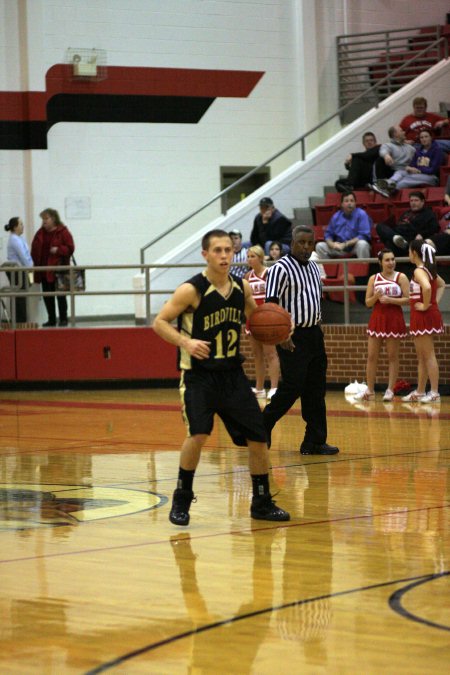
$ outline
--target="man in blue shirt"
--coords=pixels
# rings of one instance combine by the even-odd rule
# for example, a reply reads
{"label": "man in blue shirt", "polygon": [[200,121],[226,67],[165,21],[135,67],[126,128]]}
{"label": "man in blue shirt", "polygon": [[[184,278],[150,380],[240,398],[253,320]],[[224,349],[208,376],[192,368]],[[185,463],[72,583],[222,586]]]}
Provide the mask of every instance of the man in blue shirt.
{"label": "man in blue shirt", "polygon": [[356,200],[354,192],[341,194],[341,209],[333,215],[324,233],[325,241],[316,244],[316,254],[311,256],[311,259],[321,259],[347,257],[354,254],[359,258],[371,258],[371,252],[370,244],[371,238],[371,219],[363,209],[356,207]]}

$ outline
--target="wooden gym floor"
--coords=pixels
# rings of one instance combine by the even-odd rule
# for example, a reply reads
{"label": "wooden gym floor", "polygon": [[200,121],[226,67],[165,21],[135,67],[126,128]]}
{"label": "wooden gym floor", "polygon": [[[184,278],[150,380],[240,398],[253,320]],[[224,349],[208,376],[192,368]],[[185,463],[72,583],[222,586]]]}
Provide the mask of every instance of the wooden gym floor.
{"label": "wooden gym floor", "polygon": [[198,501],[191,506],[191,526],[179,529],[168,522],[169,505],[177,474],[179,445],[184,435],[177,390],[0,393],[0,563],[1,613],[0,672],[5,674],[182,673],[364,673],[447,674],[450,661],[450,556],[449,519],[450,397],[432,405],[375,402],[355,405],[339,392],[328,393],[329,441],[340,446],[342,452],[336,457],[300,457],[298,450],[304,426],[296,408],[279,423],[273,433],[273,485],[278,503],[291,512],[292,521],[279,525],[249,519],[250,484],[245,451],[233,447],[219,420],[202,456],[194,485]]}

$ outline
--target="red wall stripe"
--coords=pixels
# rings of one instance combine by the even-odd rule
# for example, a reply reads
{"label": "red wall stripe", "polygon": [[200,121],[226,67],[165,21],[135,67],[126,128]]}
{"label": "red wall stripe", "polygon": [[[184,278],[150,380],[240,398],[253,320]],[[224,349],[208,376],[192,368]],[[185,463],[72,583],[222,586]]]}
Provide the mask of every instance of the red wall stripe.
{"label": "red wall stripe", "polygon": [[107,67],[107,76],[105,80],[74,79],[72,75],[72,66],[65,64],[55,64],[46,73],[46,92],[16,92],[8,91],[0,92],[0,121],[46,121],[46,104],[50,98],[60,93],[83,94],[111,94],[118,95],[216,97],[247,97],[262,77],[264,72],[196,69],[127,67],[113,66]]}

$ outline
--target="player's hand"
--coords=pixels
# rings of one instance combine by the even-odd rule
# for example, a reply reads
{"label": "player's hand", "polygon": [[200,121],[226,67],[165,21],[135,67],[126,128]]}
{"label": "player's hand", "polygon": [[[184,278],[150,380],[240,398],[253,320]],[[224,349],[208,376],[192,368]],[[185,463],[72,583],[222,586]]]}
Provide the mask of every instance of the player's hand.
{"label": "player's hand", "polygon": [[289,336],[288,340],[285,341],[280,343],[279,344],[278,346],[283,349],[289,351],[294,351],[295,347],[294,343],[293,343],[291,338]]}
{"label": "player's hand", "polygon": [[426,309],[424,303],[420,302],[416,302],[414,306],[417,311],[422,311],[420,312],[426,311]]}
{"label": "player's hand", "polygon": [[386,165],[388,166],[392,166],[394,162],[393,158],[389,155],[385,155],[384,160]]}
{"label": "player's hand", "polygon": [[390,298],[387,296],[383,294],[382,293],[381,297],[378,297],[378,301],[382,304],[389,304],[390,302]]}
{"label": "player's hand", "polygon": [[210,342],[194,339],[190,339],[186,346],[186,348],[189,354],[200,360],[208,359],[211,351],[210,346]]}

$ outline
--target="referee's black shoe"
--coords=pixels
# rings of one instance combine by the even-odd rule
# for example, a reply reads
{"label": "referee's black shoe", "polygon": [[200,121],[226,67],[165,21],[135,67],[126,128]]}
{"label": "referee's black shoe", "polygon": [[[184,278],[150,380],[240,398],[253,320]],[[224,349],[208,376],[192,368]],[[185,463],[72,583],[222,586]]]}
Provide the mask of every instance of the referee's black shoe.
{"label": "referee's black shoe", "polygon": [[251,516],[253,519],[273,521],[290,521],[290,514],[286,511],[277,506],[269,492],[269,494],[262,495],[260,496],[253,496],[251,504]]}
{"label": "referee's black shoe", "polygon": [[172,506],[169,516],[169,521],[176,525],[185,526],[189,524],[190,517],[189,512],[190,506],[192,501],[197,501],[192,490],[186,490],[178,488],[174,492]]}
{"label": "referee's black shoe", "polygon": [[326,443],[318,444],[313,443],[309,441],[303,441],[300,447],[300,453],[304,455],[333,455],[339,453],[339,448],[335,446],[330,445]]}

